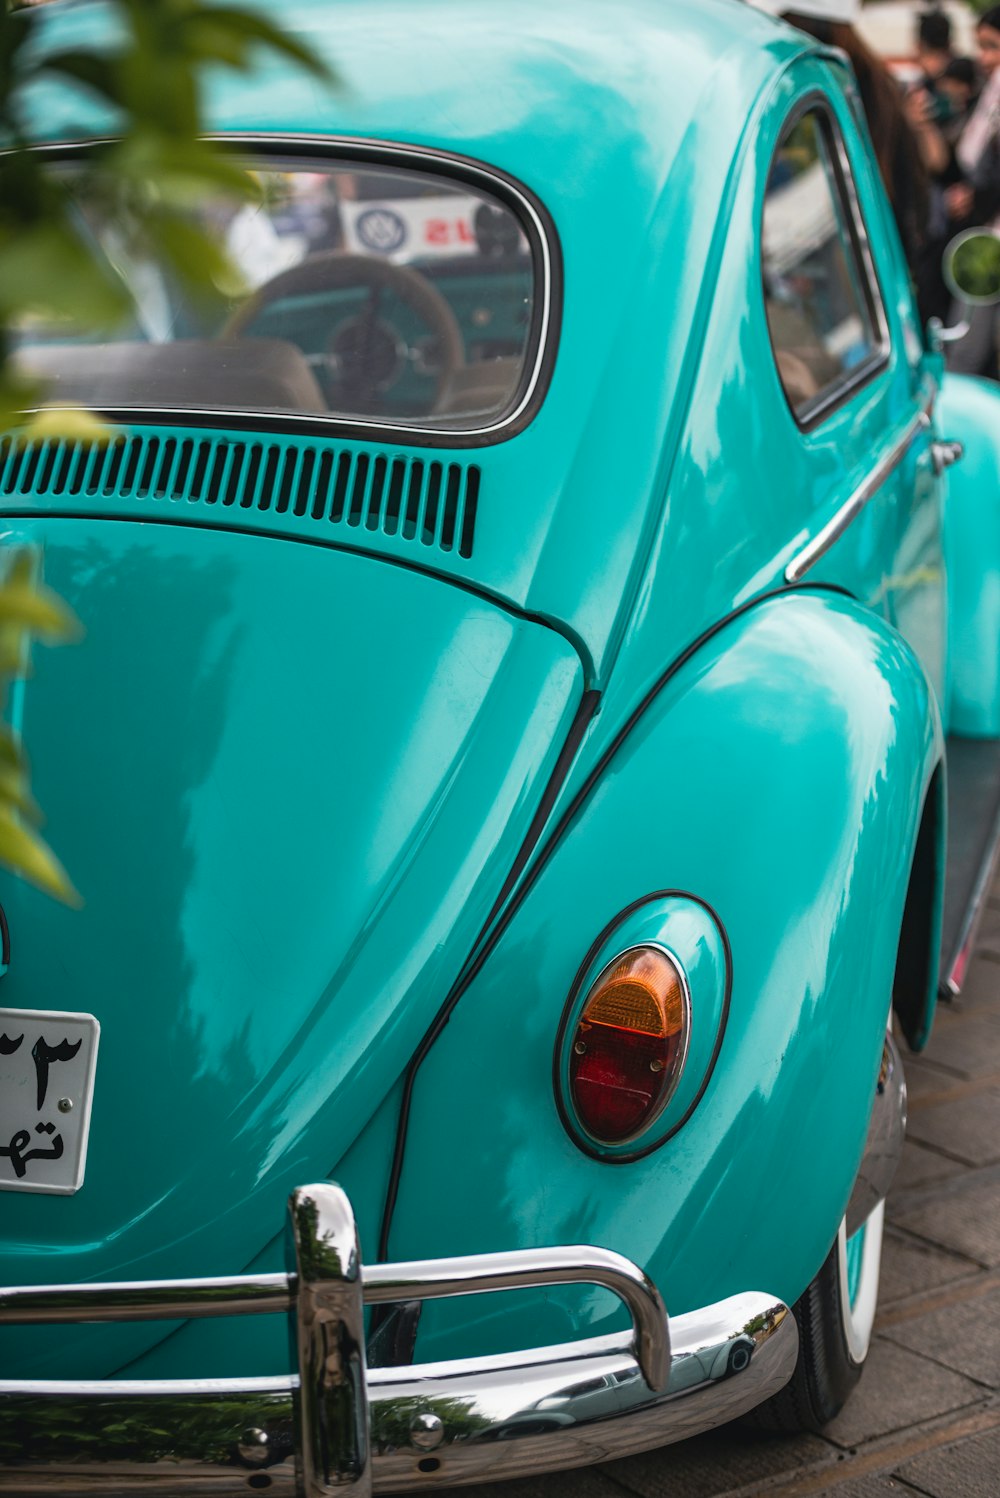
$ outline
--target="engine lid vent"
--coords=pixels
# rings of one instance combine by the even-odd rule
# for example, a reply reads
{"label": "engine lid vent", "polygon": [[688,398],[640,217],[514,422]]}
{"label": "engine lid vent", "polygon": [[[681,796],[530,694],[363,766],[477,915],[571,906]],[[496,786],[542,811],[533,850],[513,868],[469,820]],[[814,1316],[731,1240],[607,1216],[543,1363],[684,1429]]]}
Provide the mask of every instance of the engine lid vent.
{"label": "engine lid vent", "polygon": [[472,556],[481,471],[472,464],[307,443],[134,433],[101,445],[68,441],[7,438],[0,442],[0,496],[50,500],[56,506],[76,507],[81,500],[97,509],[121,501],[216,507],[232,517],[244,513],[248,523],[287,532],[298,521],[311,532],[329,525],[358,535],[394,537],[467,559]]}

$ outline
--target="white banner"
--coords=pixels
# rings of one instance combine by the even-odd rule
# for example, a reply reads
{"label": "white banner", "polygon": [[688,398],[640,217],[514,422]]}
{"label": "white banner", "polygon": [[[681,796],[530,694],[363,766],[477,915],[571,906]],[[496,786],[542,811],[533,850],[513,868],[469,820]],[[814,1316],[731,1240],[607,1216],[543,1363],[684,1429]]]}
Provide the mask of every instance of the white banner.
{"label": "white banner", "polygon": [[480,200],[475,197],[453,194],[445,196],[376,201],[342,201],[339,205],[345,250],[378,256],[398,263],[431,257],[451,257],[475,252],[474,216]]}

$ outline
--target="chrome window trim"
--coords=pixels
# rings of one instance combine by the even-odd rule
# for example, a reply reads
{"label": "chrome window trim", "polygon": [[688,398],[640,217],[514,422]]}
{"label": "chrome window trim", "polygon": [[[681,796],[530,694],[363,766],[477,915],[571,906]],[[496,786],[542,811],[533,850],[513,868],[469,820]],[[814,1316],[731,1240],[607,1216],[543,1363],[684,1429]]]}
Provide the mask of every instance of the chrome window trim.
{"label": "chrome window trim", "polygon": [[[345,429],[377,441],[415,439],[418,444],[452,448],[486,445],[516,434],[532,419],[545,391],[543,379],[554,364],[559,320],[556,314],[561,260],[555,226],[541,203],[519,181],[479,161],[432,147],[338,135],[274,132],[209,132],[203,139],[247,153],[256,150],[273,157],[304,152],[336,162],[345,158],[426,171],[455,178],[459,183],[478,184],[502,202],[512,202],[531,232],[532,263],[538,277],[534,359],[518,403],[500,419],[480,427],[448,428],[372,420],[331,413],[327,415],[168,405],[147,408],[117,407],[99,408],[112,418],[156,422],[157,418],[203,417],[216,426],[295,429],[335,436]],[[114,142],[114,136],[97,136],[68,141],[43,141],[30,146],[33,151],[68,158]],[[58,410],[72,408],[53,404],[43,409]],[[12,148],[4,148],[0,155],[10,154]]]}
{"label": "chrome window trim", "polygon": [[920,434],[930,428],[934,397],[932,394],[923,408],[910,418],[902,432],[884,453],[838,511],[786,566],[784,576],[786,583],[796,583],[827,553],[861,511],[878,492],[886,480],[902,461]]}
{"label": "chrome window trim", "polygon": [[[776,353],[765,309],[765,321],[776,372],[787,406],[801,432],[811,432],[882,370],[888,362],[892,348],[891,334],[880,282],[848,152],[841,127],[829,95],[821,90],[815,88],[796,102],[784,118],[769,164],[765,183],[769,181],[777,155],[790,132],[809,112],[815,112],[820,122],[820,131],[829,149],[835,182],[841,192],[834,205],[843,210],[843,221],[854,251],[861,292],[875,331],[876,339],[872,352],[863,362],[797,410],[789,398],[777,366]],[[766,193],[760,221],[760,243],[763,247],[763,217],[766,207]],[[761,253],[761,283],[763,287],[763,257]]]}

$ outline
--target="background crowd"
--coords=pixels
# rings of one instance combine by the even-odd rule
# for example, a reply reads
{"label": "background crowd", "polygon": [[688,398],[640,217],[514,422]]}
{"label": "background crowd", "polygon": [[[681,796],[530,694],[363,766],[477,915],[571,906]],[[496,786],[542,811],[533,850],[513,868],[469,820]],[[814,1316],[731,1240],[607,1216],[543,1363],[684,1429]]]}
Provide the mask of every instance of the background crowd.
{"label": "background crowd", "polygon": [[952,22],[942,9],[932,8],[917,15],[914,50],[920,75],[902,83],[866,44],[856,27],[862,0],[795,0],[794,4],[771,6],[785,19],[825,43],[841,48],[852,61],[878,162],[913,275],[922,314],[952,325],[964,320],[970,323],[968,335],[948,346],[949,365],[958,372],[1000,376],[1000,309],[992,306],[969,308],[954,304],[942,272],[943,251],[956,235],[973,226],[1000,228],[1000,3],[978,16],[975,57],[961,56],[954,51]]}

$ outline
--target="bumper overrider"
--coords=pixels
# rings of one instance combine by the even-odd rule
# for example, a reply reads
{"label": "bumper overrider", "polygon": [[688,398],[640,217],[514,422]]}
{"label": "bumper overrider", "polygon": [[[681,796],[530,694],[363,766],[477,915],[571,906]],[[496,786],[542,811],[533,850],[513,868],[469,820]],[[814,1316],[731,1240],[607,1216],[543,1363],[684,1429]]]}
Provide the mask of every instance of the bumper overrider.
{"label": "bumper overrider", "polygon": [[[669,1320],[658,1290],[642,1271],[622,1256],[594,1247],[563,1247],[384,1265],[362,1265],[351,1203],[337,1186],[326,1183],[298,1189],[289,1200],[294,1265],[290,1275],[21,1288],[0,1291],[0,1323],[95,1322],[284,1313],[290,1321],[297,1375],[268,1378],[98,1382],[0,1381],[0,1449],[7,1453],[0,1468],[0,1492],[8,1493],[240,1493],[265,1489],[272,1496],[392,1493],[570,1468],[666,1444],[726,1422],[776,1392],[792,1374],[798,1341],[795,1319],[774,1296],[748,1292]],[[631,1313],[632,1331],[518,1353],[421,1365],[366,1369],[363,1306],[569,1283],[597,1284],[617,1294]],[[86,1447],[73,1446],[72,1430],[88,1431]]]}

